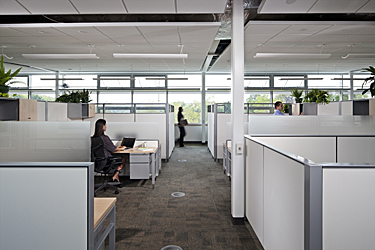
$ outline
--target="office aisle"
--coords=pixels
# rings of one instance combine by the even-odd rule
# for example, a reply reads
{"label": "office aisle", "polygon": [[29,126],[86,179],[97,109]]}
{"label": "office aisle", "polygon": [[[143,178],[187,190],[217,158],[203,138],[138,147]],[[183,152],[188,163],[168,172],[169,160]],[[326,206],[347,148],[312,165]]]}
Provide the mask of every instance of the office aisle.
{"label": "office aisle", "polygon": [[[155,189],[152,190],[151,181],[132,181],[127,178],[123,180],[124,186],[117,196],[116,211],[116,250],[126,249],[137,250],[157,250],[168,245],[176,245],[185,250],[210,249],[251,249],[261,249],[258,241],[253,239],[248,225],[232,225],[230,211],[230,182],[222,171],[222,164],[214,162],[206,146],[199,144],[191,144],[187,143],[185,148],[176,147],[169,162],[162,165],[162,174],[157,178]],[[99,193],[98,197],[116,196],[109,190],[103,193]],[[186,196],[177,198],[170,196],[174,192],[184,192]],[[186,160],[186,162],[179,162],[179,160]]]}

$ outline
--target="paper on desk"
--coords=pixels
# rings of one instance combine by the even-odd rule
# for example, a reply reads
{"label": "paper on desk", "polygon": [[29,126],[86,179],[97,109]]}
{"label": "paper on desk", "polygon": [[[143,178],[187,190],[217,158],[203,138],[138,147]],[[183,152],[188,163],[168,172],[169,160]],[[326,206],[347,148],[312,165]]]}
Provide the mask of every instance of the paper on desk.
{"label": "paper on desk", "polygon": [[138,150],[143,151],[151,151],[154,149],[150,148],[138,148]]}

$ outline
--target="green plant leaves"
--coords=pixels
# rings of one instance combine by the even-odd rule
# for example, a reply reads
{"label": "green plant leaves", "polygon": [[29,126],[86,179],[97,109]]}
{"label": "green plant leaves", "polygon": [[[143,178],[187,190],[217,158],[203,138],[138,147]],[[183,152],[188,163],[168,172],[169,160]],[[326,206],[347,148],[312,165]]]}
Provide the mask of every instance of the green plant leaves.
{"label": "green plant leaves", "polygon": [[89,96],[90,92],[87,90],[83,89],[82,91],[76,90],[78,91],[71,91],[73,92],[68,91],[68,93],[65,93],[59,96],[56,100],[56,102],[76,103],[88,103],[91,101],[92,101]]}
{"label": "green plant leaves", "polygon": [[[375,93],[375,68],[372,66],[367,67],[369,68],[362,68],[363,72],[370,72],[371,74],[371,76],[365,79],[362,85],[362,88],[365,90],[362,93],[362,95],[370,91],[371,95],[371,97],[374,97]],[[370,85],[368,89],[364,89],[364,85],[368,84],[366,83],[370,83]]]}
{"label": "green plant leaves", "polygon": [[11,81],[13,78],[17,76],[20,71],[21,71],[22,67],[16,70],[15,72],[11,73],[11,70],[9,70],[6,72],[5,73],[4,60],[3,55],[1,55],[0,72],[0,85],[6,86],[4,85],[10,85],[16,83],[24,83],[21,81]]}
{"label": "green plant leaves", "polygon": [[313,89],[307,93],[304,98],[304,102],[314,102],[318,103],[327,104],[329,103],[329,99],[328,101],[329,96],[328,91],[325,91],[317,89]]}

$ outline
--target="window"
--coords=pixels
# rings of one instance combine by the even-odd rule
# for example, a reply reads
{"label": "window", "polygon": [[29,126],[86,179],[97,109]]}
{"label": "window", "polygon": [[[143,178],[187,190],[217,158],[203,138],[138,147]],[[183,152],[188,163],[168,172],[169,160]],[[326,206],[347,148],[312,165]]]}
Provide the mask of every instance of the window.
{"label": "window", "polygon": [[244,83],[245,89],[246,87],[251,88],[266,88],[270,87],[270,82],[269,77],[261,76],[245,76]]}
{"label": "window", "polygon": [[55,92],[35,91],[33,91],[32,90],[30,99],[35,99],[41,101],[55,101]]}
{"label": "window", "polygon": [[166,103],[166,92],[164,91],[154,91],[150,92],[142,91],[135,91],[133,95],[133,103]]}
{"label": "window", "polygon": [[168,75],[168,78],[188,78],[188,80],[168,80],[168,88],[201,88],[202,84],[202,76],[200,75]]}
{"label": "window", "polygon": [[273,103],[277,102],[275,101],[280,101],[284,103],[293,103],[294,101],[290,91],[274,91],[273,94]]}
{"label": "window", "polygon": [[118,78],[117,80],[100,80],[100,87],[109,88],[128,88],[132,85],[130,85],[131,81],[129,80],[123,80],[119,78],[129,78],[131,77],[129,76],[99,76],[102,78]]}
{"label": "window", "polygon": [[183,113],[185,117],[188,121],[190,123],[200,123],[201,121],[201,93],[193,92],[170,92],[169,94],[168,92],[168,97],[169,103],[175,107],[175,123],[177,123],[177,117],[178,109],[179,107],[183,107]]}
{"label": "window", "polygon": [[[122,92],[116,91],[101,91],[98,96],[98,102],[101,103],[131,103],[131,92],[125,92],[127,91]],[[91,99],[93,99],[93,96],[92,98],[90,94]]]}
{"label": "window", "polygon": [[[10,89],[9,94],[8,92],[9,96],[10,97],[22,99],[28,99],[28,92],[27,90],[25,91],[13,89]],[[14,97],[12,96],[15,95]]]}
{"label": "window", "polygon": [[15,83],[9,86],[12,88],[27,88],[28,86],[28,78],[27,76],[25,77],[14,77],[11,81],[11,82],[16,81],[19,83]]}
{"label": "window", "polygon": [[166,76],[146,76],[144,77],[135,77],[135,87],[142,88],[146,87],[161,88],[165,88],[166,85],[165,84],[166,80],[152,80],[154,79],[149,80],[147,79],[154,78],[163,78]]}
{"label": "window", "polygon": [[95,75],[63,75],[62,78],[81,78],[84,80],[60,80],[59,83],[59,89],[96,89],[97,87],[97,81],[92,79],[98,77]]}
{"label": "window", "polygon": [[[302,75],[300,76],[275,76],[274,79],[274,87],[283,88],[300,87],[304,87],[304,80],[293,80],[291,79],[300,78],[304,78],[304,76]],[[283,79],[288,79],[286,80],[281,80]]]}
{"label": "window", "polygon": [[350,81],[348,80],[333,80],[331,79],[338,78],[348,77],[348,75],[344,75],[344,76],[340,74],[341,75],[308,75],[308,78],[323,78],[323,80],[308,80],[308,88],[312,89],[316,89],[335,88],[350,88]]}
{"label": "window", "polygon": [[30,77],[29,88],[32,89],[48,89],[52,91],[56,90],[55,89],[55,85],[56,81],[54,80],[41,80],[41,78],[56,78],[56,75],[31,75]]}
{"label": "window", "polygon": [[244,96],[245,103],[250,103],[249,106],[249,113],[270,113],[272,112],[272,108],[270,96],[270,92],[269,91],[265,92],[261,92],[247,91],[245,93],[245,98]]}
{"label": "window", "polygon": [[226,80],[231,77],[229,76],[231,75],[206,75],[205,81],[205,85],[208,90],[211,88],[231,88],[231,80]]}

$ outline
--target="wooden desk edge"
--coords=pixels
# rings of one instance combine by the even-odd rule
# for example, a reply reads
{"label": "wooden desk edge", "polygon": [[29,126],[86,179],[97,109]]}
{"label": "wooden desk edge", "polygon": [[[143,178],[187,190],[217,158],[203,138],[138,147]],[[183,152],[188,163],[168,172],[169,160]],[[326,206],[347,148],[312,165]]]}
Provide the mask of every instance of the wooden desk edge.
{"label": "wooden desk edge", "polygon": [[[94,230],[100,222],[108,212],[114,205],[116,202],[117,198],[113,198],[109,197],[110,198],[94,198]],[[105,209],[101,211],[97,211],[99,210],[99,207],[105,207]],[[100,216],[98,216],[98,213],[100,213]]]}

